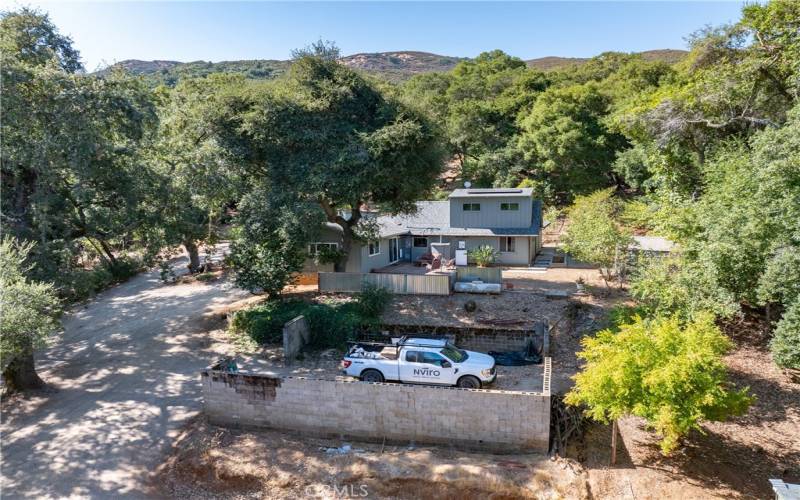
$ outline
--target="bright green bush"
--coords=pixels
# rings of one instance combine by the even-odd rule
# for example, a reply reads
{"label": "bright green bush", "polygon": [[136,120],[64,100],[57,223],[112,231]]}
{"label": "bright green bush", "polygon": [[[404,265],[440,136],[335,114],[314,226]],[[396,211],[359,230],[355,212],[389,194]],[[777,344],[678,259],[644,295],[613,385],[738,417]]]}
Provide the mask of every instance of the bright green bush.
{"label": "bright green bush", "polygon": [[613,188],[594,192],[590,195],[577,197],[574,204],[568,210],[569,225],[561,240],[564,250],[572,255],[575,259],[597,265],[600,269],[604,279],[610,279],[615,271],[621,266],[623,258],[631,241],[631,237],[627,232],[616,220],[619,209],[619,204],[613,196]]}
{"label": "bright green bush", "polygon": [[583,350],[577,355],[587,363],[575,377],[575,387],[566,395],[566,403],[573,405],[586,405],[588,417],[606,423],[627,415],[643,417],[652,428],[662,436],[661,447],[663,453],[668,454],[678,447],[681,439],[692,429],[699,429],[703,420],[723,420],[729,416],[743,414],[752,401],[747,389],[731,390],[726,381],[726,370],[722,357],[730,347],[730,342],[717,327],[711,314],[704,314],[683,325],[677,317],[658,317],[648,321],[636,316],[632,322],[618,325],[618,331],[607,329],[583,340]]}
{"label": "bright green bush", "polygon": [[786,368],[800,369],[800,298],[789,306],[776,328],[772,339],[770,345],[775,362],[780,366]]}
{"label": "bright green bush", "polygon": [[468,256],[470,260],[475,262],[480,267],[486,267],[495,262],[497,255],[497,251],[492,247],[488,245],[483,245],[473,249],[468,252]]}

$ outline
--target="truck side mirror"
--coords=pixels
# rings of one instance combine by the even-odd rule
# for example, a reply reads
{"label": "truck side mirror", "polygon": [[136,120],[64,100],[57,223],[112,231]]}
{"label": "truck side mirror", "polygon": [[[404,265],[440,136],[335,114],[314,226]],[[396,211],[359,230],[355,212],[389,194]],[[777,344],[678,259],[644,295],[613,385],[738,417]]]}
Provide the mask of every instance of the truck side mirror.
{"label": "truck side mirror", "polygon": [[441,366],[443,368],[448,368],[452,367],[452,364],[448,361],[442,361]]}

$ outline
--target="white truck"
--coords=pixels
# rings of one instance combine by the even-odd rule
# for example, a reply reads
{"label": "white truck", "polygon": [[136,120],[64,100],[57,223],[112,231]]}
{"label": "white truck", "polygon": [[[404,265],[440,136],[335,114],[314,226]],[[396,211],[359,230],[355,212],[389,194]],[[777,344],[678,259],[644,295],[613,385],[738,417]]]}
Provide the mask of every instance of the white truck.
{"label": "white truck", "polygon": [[392,343],[356,342],[352,344],[342,362],[342,368],[345,374],[370,382],[396,381],[415,384],[430,384],[471,388],[479,388],[494,381],[496,377],[495,360],[489,355],[460,349],[445,340],[435,339],[403,337]]}

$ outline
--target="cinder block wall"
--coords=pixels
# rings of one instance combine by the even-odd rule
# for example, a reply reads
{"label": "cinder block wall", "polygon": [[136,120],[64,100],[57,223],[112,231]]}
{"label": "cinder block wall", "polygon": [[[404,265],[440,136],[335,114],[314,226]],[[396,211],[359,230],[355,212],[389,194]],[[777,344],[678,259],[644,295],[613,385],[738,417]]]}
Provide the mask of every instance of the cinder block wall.
{"label": "cinder block wall", "polygon": [[250,428],[273,428],[294,430],[316,435],[367,440],[444,444],[502,452],[535,451],[546,453],[548,449],[550,419],[549,362],[545,366],[544,391],[539,393],[487,390],[475,390],[399,384],[378,384],[355,381],[310,379],[293,377],[279,378],[260,374],[226,373],[209,369],[202,372],[204,407],[209,422],[219,425]]}
{"label": "cinder block wall", "polygon": [[[529,338],[533,338],[537,348],[542,346],[544,342],[543,338],[547,330],[547,325],[541,321],[536,327],[528,329],[520,329],[497,327],[436,327],[413,325],[384,324],[380,327],[392,336],[433,337],[444,337],[459,347],[480,352],[499,351],[516,351],[524,349]],[[386,338],[374,335],[365,335],[365,339],[386,340]]]}

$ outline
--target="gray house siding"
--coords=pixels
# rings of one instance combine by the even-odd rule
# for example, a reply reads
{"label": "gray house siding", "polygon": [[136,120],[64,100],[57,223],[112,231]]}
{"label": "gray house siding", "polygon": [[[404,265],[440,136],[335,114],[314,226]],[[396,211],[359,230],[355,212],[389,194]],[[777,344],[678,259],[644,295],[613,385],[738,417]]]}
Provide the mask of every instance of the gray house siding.
{"label": "gray house siding", "polygon": [[478,247],[487,245],[498,251],[497,258],[497,263],[505,265],[529,265],[534,254],[529,253],[532,247],[531,241],[531,237],[514,237],[515,241],[515,251],[510,253],[506,252],[499,252],[500,248],[500,237],[481,237],[466,236],[462,237],[455,237],[443,238],[444,242],[450,242],[453,253],[458,247],[458,241],[465,241],[465,245],[468,252],[473,249]]}
{"label": "gray house siding", "polygon": [[372,256],[369,255],[369,245],[363,244],[360,250],[360,266],[357,271],[364,273],[368,273],[375,269],[387,266],[393,263],[408,259],[408,248],[405,246],[406,237],[396,237],[398,241],[398,253],[397,260],[393,261],[390,260],[390,240],[395,238],[380,238],[380,253]]}
{"label": "gray house siding", "polygon": [[[531,226],[532,198],[519,196],[515,197],[481,197],[472,196],[468,197],[450,197],[450,227],[459,228],[495,228],[499,227],[512,228],[526,228]],[[519,203],[519,211],[501,210],[501,203]],[[464,203],[480,204],[480,211],[463,211]]]}

